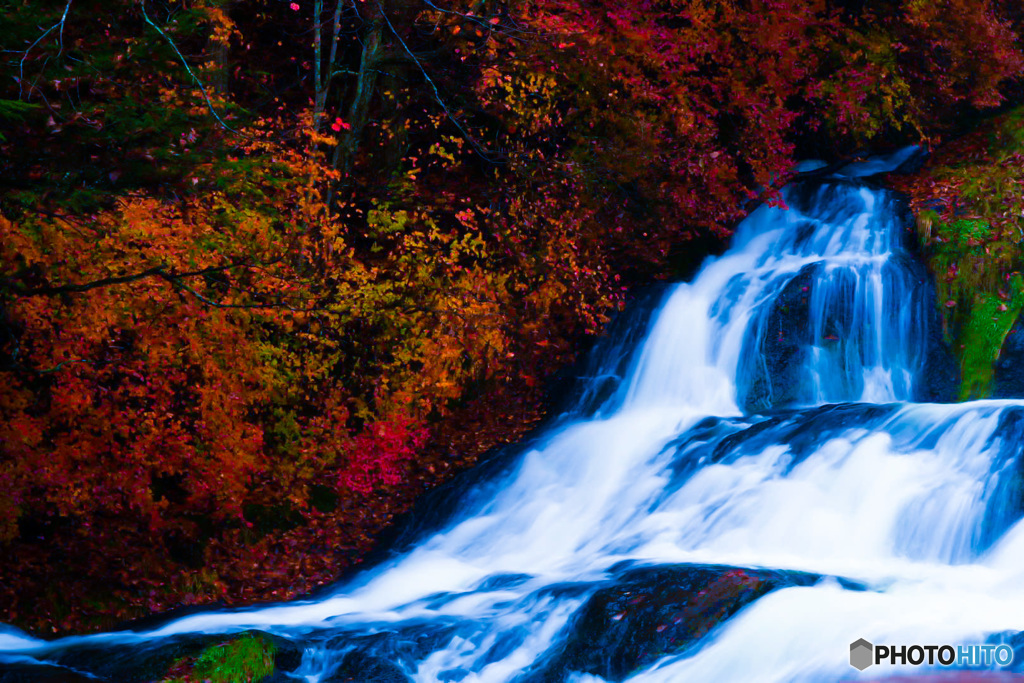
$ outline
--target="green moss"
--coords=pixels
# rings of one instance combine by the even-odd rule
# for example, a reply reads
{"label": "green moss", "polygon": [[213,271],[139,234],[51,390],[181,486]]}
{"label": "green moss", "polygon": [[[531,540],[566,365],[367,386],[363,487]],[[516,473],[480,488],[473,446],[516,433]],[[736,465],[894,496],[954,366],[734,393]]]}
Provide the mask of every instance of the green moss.
{"label": "green moss", "polygon": [[963,219],[948,223],[937,223],[933,242],[929,250],[930,263],[939,280],[938,285],[940,304],[952,301],[962,307],[952,314],[969,311],[976,292],[995,293],[1005,279],[1005,274],[1013,270],[1019,249],[1016,244],[993,232],[988,222],[978,219]]}
{"label": "green moss", "polygon": [[1024,151],[1024,107],[1018,107],[1006,113],[1002,118],[999,125],[995,126],[989,137],[989,150],[992,154],[1003,157]]}
{"label": "green moss", "polygon": [[989,238],[991,231],[990,225],[985,221],[978,219],[961,219],[940,227],[940,235],[945,241],[953,244],[962,249]]}
{"label": "green moss", "polygon": [[[273,673],[275,657],[277,650],[275,645],[260,635],[247,634],[238,638],[209,647],[203,651],[191,666],[191,670],[183,677],[166,678],[161,683],[190,683],[194,682],[213,683],[254,683],[262,680]],[[172,670],[178,671],[188,664],[183,660],[176,663]]]}
{"label": "green moss", "polygon": [[959,400],[969,400],[988,396],[993,375],[993,365],[998,358],[1003,343],[1024,305],[1024,292],[1018,275],[1014,284],[1015,295],[1009,303],[992,294],[979,293],[976,297],[962,336],[961,363],[962,380]]}
{"label": "green moss", "polygon": [[936,238],[929,250],[929,266],[936,276],[938,302],[943,313],[944,335],[958,356],[961,369],[960,401],[988,397],[994,366],[1005,338],[1024,305],[1024,284],[1019,275],[1011,275],[1020,267],[1021,253],[1020,245],[1015,240],[994,232],[985,220],[957,220],[950,224],[938,224]]}
{"label": "green moss", "polygon": [[[13,100],[0,98],[0,123],[11,123],[24,121],[27,115],[41,109],[41,105],[34,103],[30,103],[19,100]],[[6,142],[5,136],[0,131],[0,142]]]}

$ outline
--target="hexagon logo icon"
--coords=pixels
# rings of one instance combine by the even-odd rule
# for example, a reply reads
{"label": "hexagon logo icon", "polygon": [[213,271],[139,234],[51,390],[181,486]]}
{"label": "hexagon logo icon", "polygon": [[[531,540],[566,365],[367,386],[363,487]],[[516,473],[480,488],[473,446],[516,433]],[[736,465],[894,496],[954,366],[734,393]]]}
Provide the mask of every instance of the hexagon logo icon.
{"label": "hexagon logo icon", "polygon": [[850,644],[850,664],[861,672],[873,664],[873,644],[862,638]]}

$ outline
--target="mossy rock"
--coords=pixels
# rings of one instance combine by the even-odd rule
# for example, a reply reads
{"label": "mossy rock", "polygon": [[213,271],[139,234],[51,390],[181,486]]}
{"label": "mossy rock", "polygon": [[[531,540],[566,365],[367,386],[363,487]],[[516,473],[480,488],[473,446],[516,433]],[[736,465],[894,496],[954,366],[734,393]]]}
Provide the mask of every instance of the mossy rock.
{"label": "mossy rock", "polygon": [[[301,658],[294,643],[259,632],[246,632],[206,647],[197,657],[187,657],[175,661],[161,683],[256,683],[269,680],[280,666],[289,669],[296,668]],[[277,662],[279,654],[285,654],[281,662]],[[285,652],[280,652],[285,645]]]}
{"label": "mossy rock", "polygon": [[1004,343],[1024,306],[1024,284],[1018,275],[1012,284],[1014,295],[1006,301],[992,294],[980,293],[976,295],[961,337],[961,363],[962,381],[960,393],[961,400],[987,397],[991,395],[995,366],[1000,359]]}
{"label": "mossy rock", "polygon": [[179,659],[198,656],[205,648],[223,637],[203,634],[188,634],[158,640],[131,644],[115,644],[100,642],[94,645],[78,647],[60,652],[53,658],[55,662],[79,671],[87,672],[105,681],[118,681],[122,683],[148,683],[161,680],[168,669]]}
{"label": "mossy rock", "polygon": [[209,680],[213,683],[253,683],[267,679],[275,670],[290,671],[298,667],[302,654],[301,648],[289,640],[258,631],[249,631],[238,634],[188,634],[134,644],[116,645],[102,642],[94,646],[75,648],[60,653],[52,659],[58,664],[95,676],[97,680],[121,683],[146,683],[178,681],[184,683]]}

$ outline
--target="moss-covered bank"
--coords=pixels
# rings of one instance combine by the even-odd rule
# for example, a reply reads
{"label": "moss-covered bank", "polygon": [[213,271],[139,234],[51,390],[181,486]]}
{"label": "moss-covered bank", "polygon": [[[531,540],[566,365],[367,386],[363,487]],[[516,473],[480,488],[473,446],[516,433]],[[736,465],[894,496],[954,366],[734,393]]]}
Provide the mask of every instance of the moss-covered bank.
{"label": "moss-covered bank", "polygon": [[992,391],[993,369],[1008,333],[1024,307],[1024,281],[1019,272],[1024,264],[1024,107],[1016,107],[982,123],[974,132],[939,147],[917,175],[894,179],[894,184],[908,194],[916,218],[917,234],[927,265],[935,277],[938,303],[942,313],[944,336],[959,360],[961,373],[960,401],[988,397]]}

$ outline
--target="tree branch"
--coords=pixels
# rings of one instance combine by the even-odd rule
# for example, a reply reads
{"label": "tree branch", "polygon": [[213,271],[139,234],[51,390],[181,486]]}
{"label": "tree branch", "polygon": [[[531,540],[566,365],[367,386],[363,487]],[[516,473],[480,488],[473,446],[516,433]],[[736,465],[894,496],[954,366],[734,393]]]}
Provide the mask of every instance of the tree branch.
{"label": "tree branch", "polygon": [[244,263],[234,263],[222,266],[215,266],[195,271],[180,273],[168,273],[165,265],[156,266],[135,274],[105,278],[85,283],[42,287],[27,289],[12,288],[15,295],[20,297],[43,296],[55,296],[64,294],[81,293],[103,287],[128,283],[148,278],[155,277],[174,282],[182,278],[193,277],[227,270],[245,265]]}
{"label": "tree branch", "polygon": [[149,18],[145,5],[145,0],[140,0],[139,4],[142,11],[143,17],[146,23],[152,27],[162,36],[175,52],[187,72],[195,82],[199,88],[203,96],[208,109],[219,124],[225,129],[244,138],[249,139],[246,135],[238,131],[227,124],[216,111],[209,96],[208,92],[205,86],[192,70],[187,61],[180,51],[177,46],[166,33]]}
{"label": "tree branch", "polygon": [[246,263],[241,262],[218,266],[214,266],[194,271],[180,272],[168,272],[166,266],[160,265],[134,274],[105,278],[85,283],[22,289],[13,286],[13,294],[20,297],[53,296],[86,292],[95,289],[153,278],[163,279],[177,289],[184,290],[203,303],[216,308],[231,309],[269,309],[282,308],[297,313],[308,313],[320,310],[320,307],[299,308],[283,300],[266,303],[224,303],[212,300],[184,282],[186,278],[208,275],[229,270],[234,268],[250,266]]}
{"label": "tree branch", "polygon": [[67,4],[60,20],[48,29],[34,41],[24,53],[19,63],[19,96],[23,95],[24,63],[33,48],[37,45],[52,31],[59,28],[59,42],[60,48],[58,55],[62,53],[63,49],[63,38],[64,26],[73,0],[68,0]]}
{"label": "tree branch", "polygon": [[59,23],[60,28],[59,37],[59,42],[60,48],[58,52],[58,57],[63,51],[63,35],[65,23],[67,17],[73,0],[68,0],[68,2]]}
{"label": "tree branch", "polygon": [[441,13],[454,15],[477,24],[482,28],[491,31],[498,29],[510,29],[521,34],[525,34],[542,35],[536,32],[523,30],[517,26],[505,25],[484,21],[485,17],[472,14],[468,14],[440,7],[429,0],[422,1],[431,8]]}
{"label": "tree branch", "polygon": [[35,370],[40,374],[46,374],[58,371],[66,365],[74,363],[81,363],[93,365],[97,364],[97,361],[85,359],[73,359],[71,360],[64,361],[51,368],[40,370]]}
{"label": "tree branch", "polygon": [[202,303],[216,308],[231,309],[268,309],[283,308],[293,312],[304,313],[315,311],[318,308],[298,309],[286,303],[280,301],[273,303],[233,304],[227,304],[211,300],[177,279],[169,279],[174,285],[186,291],[191,294]]}
{"label": "tree branch", "polygon": [[418,68],[434,92],[435,99],[440,105],[448,117],[481,158],[491,163],[498,163],[488,153],[464,127],[451,111],[441,96],[439,90],[434,82],[426,71],[421,62],[409,47],[393,25],[380,1],[375,1],[383,19],[391,31],[411,60]]}

